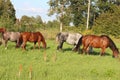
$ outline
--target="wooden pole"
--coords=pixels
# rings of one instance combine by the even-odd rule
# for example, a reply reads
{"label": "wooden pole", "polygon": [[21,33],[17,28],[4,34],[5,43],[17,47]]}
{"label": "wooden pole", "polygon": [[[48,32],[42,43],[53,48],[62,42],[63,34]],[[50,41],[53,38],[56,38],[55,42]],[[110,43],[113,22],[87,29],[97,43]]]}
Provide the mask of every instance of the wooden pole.
{"label": "wooden pole", "polygon": [[90,11],[90,2],[92,1],[88,0],[88,10],[87,14],[88,12],[87,17],[87,23],[86,30],[88,30],[89,23],[89,19]]}

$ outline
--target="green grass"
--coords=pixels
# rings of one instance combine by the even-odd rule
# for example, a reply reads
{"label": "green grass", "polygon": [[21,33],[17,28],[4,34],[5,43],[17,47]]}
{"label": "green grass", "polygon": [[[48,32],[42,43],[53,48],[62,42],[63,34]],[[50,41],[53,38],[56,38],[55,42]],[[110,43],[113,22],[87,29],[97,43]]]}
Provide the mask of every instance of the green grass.
{"label": "green grass", "polygon": [[[47,43],[47,48],[46,52],[41,46],[41,49],[36,49],[34,50],[30,48],[33,47],[33,43],[27,43],[27,51],[24,51],[20,48],[17,49],[14,47],[16,43],[8,42],[8,48],[6,51],[3,45],[1,46],[0,47],[0,80],[120,80],[120,63],[119,59],[112,58],[112,51],[109,49],[106,50],[106,53],[110,55],[107,55],[102,57],[98,55],[85,55],[79,54],[76,52],[71,51],[72,46],[67,44],[64,44],[63,49],[63,51],[57,51],[56,48],[57,45],[54,40],[48,40]],[[32,75],[32,79],[30,79],[30,68],[32,68]],[[48,60],[44,61],[44,54],[45,52],[47,56],[47,59]],[[57,58],[55,62],[53,59],[55,53]],[[22,65],[20,76],[18,76],[20,70],[20,66]],[[99,49],[94,49],[94,51],[98,52],[101,50]],[[118,44],[117,45],[120,49],[120,44]]]}

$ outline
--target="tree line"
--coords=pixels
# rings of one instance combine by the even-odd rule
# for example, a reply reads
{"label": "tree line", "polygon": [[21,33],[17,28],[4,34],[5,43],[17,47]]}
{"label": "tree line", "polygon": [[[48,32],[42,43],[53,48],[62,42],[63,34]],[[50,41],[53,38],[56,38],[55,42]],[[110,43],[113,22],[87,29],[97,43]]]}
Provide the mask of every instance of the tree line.
{"label": "tree line", "polygon": [[[87,17],[88,13],[87,14],[88,4],[88,0],[48,0],[49,8],[48,14],[49,16],[56,15],[57,20],[50,21],[46,22],[43,22],[41,16],[37,15],[36,17],[30,17],[26,15],[24,15],[20,18],[22,19],[17,19],[15,15],[15,11],[14,7],[10,1],[11,0],[0,0],[0,26],[4,26],[9,29],[11,30],[18,31],[31,31],[35,30],[39,28],[44,28],[42,29],[49,28],[59,28],[60,26],[60,29],[68,27],[70,27],[70,23],[72,23],[74,27],[72,27],[74,31],[75,26],[76,27],[81,30],[83,31],[86,30]],[[89,16],[90,14],[89,21],[89,28],[87,28],[91,30],[96,34],[105,34],[112,35],[118,37],[120,37],[120,15],[119,17],[120,11],[120,0],[90,0],[90,9]]]}

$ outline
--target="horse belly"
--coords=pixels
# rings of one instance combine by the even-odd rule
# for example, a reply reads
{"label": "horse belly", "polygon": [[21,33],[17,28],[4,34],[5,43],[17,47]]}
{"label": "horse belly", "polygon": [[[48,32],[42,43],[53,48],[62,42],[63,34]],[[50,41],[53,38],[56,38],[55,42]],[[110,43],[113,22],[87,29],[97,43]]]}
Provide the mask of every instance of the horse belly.
{"label": "horse belly", "polygon": [[16,41],[20,38],[20,34],[18,33],[12,33],[11,31],[10,40],[11,41]]}
{"label": "horse belly", "polygon": [[66,42],[73,45],[76,45],[81,37],[82,37],[82,35],[76,34],[72,35],[74,34],[69,34],[68,38],[67,38]]}
{"label": "horse belly", "polygon": [[10,36],[10,41],[17,41],[18,38],[19,40],[19,37],[13,37],[15,36],[11,37]]}
{"label": "horse belly", "polygon": [[37,42],[38,39],[34,37],[30,37],[29,40],[31,42]]}
{"label": "horse belly", "polygon": [[90,45],[91,46],[95,48],[100,48],[101,46],[100,40],[93,40]]}
{"label": "horse belly", "polygon": [[70,37],[68,37],[66,41],[68,44],[74,45],[75,43],[75,42],[74,38]]}

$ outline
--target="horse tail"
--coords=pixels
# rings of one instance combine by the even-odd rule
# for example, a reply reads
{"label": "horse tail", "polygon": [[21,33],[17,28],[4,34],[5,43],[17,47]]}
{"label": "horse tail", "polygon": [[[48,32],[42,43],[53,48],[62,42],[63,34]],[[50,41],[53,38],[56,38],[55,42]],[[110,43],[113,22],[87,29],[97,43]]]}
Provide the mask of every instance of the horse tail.
{"label": "horse tail", "polygon": [[44,36],[39,32],[41,39],[43,47],[44,48],[46,49],[47,46]]}
{"label": "horse tail", "polygon": [[79,48],[82,44],[82,40],[83,36],[81,36],[77,44],[76,43],[76,48],[75,46],[74,51],[78,50]]}
{"label": "horse tail", "polygon": [[79,40],[77,45],[82,45],[82,40],[83,36],[81,36],[81,38]]}

